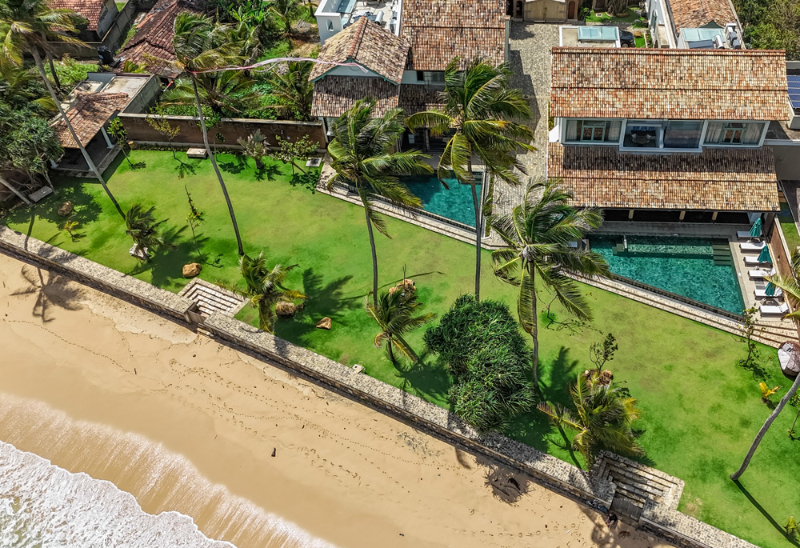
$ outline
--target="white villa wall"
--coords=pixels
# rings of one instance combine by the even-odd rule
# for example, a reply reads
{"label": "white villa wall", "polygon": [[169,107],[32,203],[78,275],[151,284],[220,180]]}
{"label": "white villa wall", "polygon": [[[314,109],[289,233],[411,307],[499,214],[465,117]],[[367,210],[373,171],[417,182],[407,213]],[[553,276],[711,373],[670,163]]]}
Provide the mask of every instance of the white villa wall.
{"label": "white villa wall", "polygon": [[[654,43],[658,43],[660,39],[659,34],[659,26],[663,26],[664,32],[668,40],[668,44],[659,44],[663,47],[675,48],[677,45],[672,29],[673,28],[669,10],[667,9],[666,0],[646,0],[646,11],[649,19],[648,24],[651,39]],[[654,16],[656,17],[656,24],[653,26]]]}
{"label": "white villa wall", "polygon": [[106,0],[103,5],[103,7],[98,24],[97,34],[101,38],[103,37],[113,24],[114,20],[118,15],[119,11],[114,0]]}
{"label": "white villa wall", "polygon": [[334,10],[336,4],[339,0],[326,0],[320,3],[315,13],[315,17],[317,20],[321,45],[329,38],[342,30],[343,26],[342,15]]}

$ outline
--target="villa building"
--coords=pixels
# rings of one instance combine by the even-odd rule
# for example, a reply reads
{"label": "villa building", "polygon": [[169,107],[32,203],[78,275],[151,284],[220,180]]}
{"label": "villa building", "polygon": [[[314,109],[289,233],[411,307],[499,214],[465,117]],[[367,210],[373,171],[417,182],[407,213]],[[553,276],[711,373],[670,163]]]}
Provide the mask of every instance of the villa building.
{"label": "villa building", "polygon": [[665,48],[698,49],[743,49],[741,26],[731,0],[646,0],[646,11],[649,17],[648,26],[650,37],[656,47]]}
{"label": "villa building", "polygon": [[102,41],[104,36],[108,32],[119,12],[117,5],[114,0],[50,0],[47,5],[53,9],[69,9],[86,19],[86,25],[80,28],[79,38],[86,42],[97,42]]}
{"label": "villa building", "polygon": [[785,58],[782,51],[731,50],[554,48],[552,54],[552,83],[550,113],[555,122],[548,147],[547,176],[561,179],[573,190],[575,206],[603,208],[606,220],[721,222],[747,222],[766,212],[768,221],[779,208],[778,184],[772,150],[763,146],[770,122],[789,119]]}

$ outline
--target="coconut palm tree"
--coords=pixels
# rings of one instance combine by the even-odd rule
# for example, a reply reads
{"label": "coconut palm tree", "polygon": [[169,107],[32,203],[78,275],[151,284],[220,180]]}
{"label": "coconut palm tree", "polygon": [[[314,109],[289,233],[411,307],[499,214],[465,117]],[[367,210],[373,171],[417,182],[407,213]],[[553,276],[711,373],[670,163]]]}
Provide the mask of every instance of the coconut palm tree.
{"label": "coconut palm tree", "polygon": [[[227,111],[231,111],[240,115],[244,110],[254,105],[259,96],[257,92],[253,90],[253,80],[249,78],[242,72],[234,70],[219,72],[215,72],[196,75],[201,103],[211,108],[214,113],[221,116]],[[182,78],[175,81],[174,85],[162,95],[162,103],[167,104],[194,105],[195,101],[194,88],[191,78]]]}
{"label": "coconut palm tree", "polygon": [[[539,402],[538,409],[547,415],[558,427],[568,446],[582,454],[590,467],[594,462],[597,452],[604,449],[626,456],[637,456],[645,454],[637,439],[631,425],[641,416],[640,410],[636,408],[636,400],[628,395],[622,389],[600,384],[596,376],[588,376],[577,380],[570,388],[570,394],[575,408],[574,412],[558,404],[552,405],[545,402]],[[564,427],[577,431],[571,443],[564,432]]]}
{"label": "coconut palm tree", "polygon": [[299,265],[291,265],[287,267],[277,264],[271,270],[267,266],[267,261],[262,251],[255,259],[245,255],[241,256],[239,262],[240,271],[245,284],[244,289],[234,288],[236,292],[247,298],[252,306],[258,310],[260,329],[272,333],[277,319],[275,308],[279,302],[289,302],[293,300],[306,298],[300,292],[288,289],[283,285],[289,272]]}
{"label": "coconut palm tree", "polygon": [[267,10],[283,22],[284,27],[283,31],[284,35],[289,34],[291,30],[291,24],[301,16],[303,8],[298,0],[273,0]]}
{"label": "coconut palm tree", "polygon": [[378,325],[381,331],[374,339],[374,346],[379,347],[386,343],[389,357],[392,363],[396,365],[395,348],[403,355],[415,363],[418,361],[418,356],[403,337],[408,333],[430,322],[436,315],[432,313],[424,314],[416,314],[425,305],[419,302],[416,289],[405,285],[405,279],[403,284],[388,291],[380,293],[377,307],[372,304],[367,305],[368,312]]}
{"label": "coconut palm tree", "polygon": [[523,200],[507,215],[491,217],[492,227],[507,246],[492,253],[495,274],[498,278],[519,288],[517,300],[517,311],[522,328],[531,336],[533,343],[532,364],[535,384],[538,388],[538,361],[539,353],[536,286],[537,278],[549,289],[569,312],[581,319],[590,319],[590,309],[570,274],[610,276],[608,265],[598,253],[571,247],[569,243],[581,240],[587,232],[602,225],[602,216],[594,209],[575,209],[568,205],[573,196],[556,180],[529,184]]}
{"label": "coconut palm tree", "polygon": [[481,242],[482,215],[484,208],[476,188],[479,183],[473,171],[473,157],[478,157],[491,175],[510,184],[519,184],[519,179],[513,168],[523,171],[522,167],[516,160],[516,152],[535,149],[530,143],[533,137],[532,129],[519,122],[531,119],[530,106],[519,90],[509,88],[511,72],[505,64],[495,66],[478,58],[461,69],[461,59],[455,56],[445,70],[445,89],[442,95],[443,109],[420,112],[409,117],[408,125],[411,130],[427,126],[433,136],[442,136],[448,132],[452,134],[439,161],[438,176],[442,182],[453,173],[458,182],[471,185],[475,218],[476,234],[475,297],[480,298]]}
{"label": "coconut palm tree", "polygon": [[410,208],[421,207],[420,199],[412,194],[405,185],[399,182],[397,174],[417,174],[432,173],[433,169],[423,161],[429,157],[417,151],[390,152],[404,131],[404,115],[402,109],[391,109],[381,116],[374,117],[375,99],[361,99],[332,124],[333,139],[327,148],[333,160],[331,165],[337,174],[327,183],[328,190],[332,190],[338,184],[348,184],[354,186],[364,208],[372,254],[373,280],[373,307],[378,308],[378,269],[373,227],[389,238],[384,220],[373,210],[372,199],[378,196],[387,199],[394,205]]}
{"label": "coconut palm tree", "polygon": [[239,256],[244,256],[244,250],[232,203],[228,191],[208,140],[208,134],[202,109],[201,95],[198,86],[198,72],[228,65],[237,59],[238,43],[225,41],[229,29],[223,25],[215,24],[211,19],[187,12],[182,12],[176,17],[173,43],[177,65],[189,75],[194,96],[205,147],[215,172],[229,211],[237,243]]}
{"label": "coconut palm tree", "polygon": [[303,121],[311,121],[311,111],[314,83],[308,80],[314,63],[307,61],[287,62],[287,71],[282,73],[277,71],[270,72],[268,78],[271,94],[281,102],[275,108],[286,112],[294,113]]}
{"label": "coconut palm tree", "polygon": [[167,245],[161,232],[160,227],[167,220],[156,221],[154,215],[155,207],[145,210],[142,204],[137,203],[132,206],[125,215],[126,229],[126,233],[134,240],[134,255],[145,263],[149,258],[149,252]]}
{"label": "coconut palm tree", "polygon": [[52,48],[51,42],[62,42],[80,45],[84,43],[68,33],[77,33],[77,27],[84,19],[70,10],[49,8],[47,0],[1,0],[0,5],[0,41],[3,45],[3,62],[10,62],[18,66],[22,65],[23,55],[28,52],[33,58],[40,75],[60,116],[64,121],[73,139],[79,148],[90,169],[99,181],[120,215],[124,218],[125,214],[109,189],[101,173],[77,135],[70,121],[66,116],[58,98],[46,74],[40,51],[49,56]]}

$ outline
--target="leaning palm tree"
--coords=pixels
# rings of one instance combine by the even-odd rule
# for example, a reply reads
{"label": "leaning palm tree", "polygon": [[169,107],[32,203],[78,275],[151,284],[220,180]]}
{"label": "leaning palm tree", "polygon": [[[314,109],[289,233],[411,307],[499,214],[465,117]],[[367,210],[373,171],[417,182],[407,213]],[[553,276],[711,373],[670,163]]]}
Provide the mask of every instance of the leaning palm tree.
{"label": "leaning palm tree", "polygon": [[240,272],[245,283],[244,289],[234,288],[236,292],[247,298],[252,306],[257,309],[259,317],[259,328],[270,333],[274,331],[275,323],[277,318],[275,307],[280,302],[289,302],[293,300],[306,298],[302,293],[287,288],[283,285],[289,272],[299,265],[292,265],[287,267],[277,264],[271,270],[267,266],[267,261],[262,252],[254,259],[246,255],[241,256],[239,262]]}
{"label": "leaning palm tree", "polygon": [[430,322],[436,315],[432,313],[418,314],[419,310],[425,305],[418,300],[416,288],[407,286],[404,279],[404,283],[390,291],[380,293],[377,307],[372,304],[367,305],[368,312],[378,325],[381,331],[374,339],[374,346],[379,347],[386,343],[389,357],[392,363],[396,366],[395,348],[404,356],[415,363],[420,359],[403,336],[408,333]]}
{"label": "leaning palm tree", "polygon": [[608,266],[600,254],[570,246],[570,242],[580,241],[587,232],[600,226],[603,217],[594,209],[575,209],[569,205],[572,195],[556,180],[529,184],[523,200],[507,215],[491,217],[492,227],[507,246],[492,253],[495,275],[503,281],[518,287],[517,310],[521,326],[531,336],[533,344],[532,365],[535,384],[539,388],[538,363],[539,353],[536,286],[537,276],[544,286],[551,290],[566,309],[580,319],[590,319],[591,315],[588,304],[570,275],[611,276]]}
{"label": "leaning palm tree", "polygon": [[198,72],[225,66],[237,58],[237,43],[224,40],[229,34],[229,29],[223,25],[215,24],[211,19],[187,12],[182,12],[175,19],[173,46],[176,56],[176,62],[188,75],[191,82],[205,147],[215,172],[229,211],[237,243],[239,256],[244,256],[244,250],[232,203],[216,160],[209,144],[207,128],[202,110],[201,97],[198,87]]}
{"label": "leaning palm tree", "polygon": [[452,173],[460,183],[471,185],[476,230],[475,297],[480,298],[481,242],[482,216],[485,204],[479,199],[473,165],[473,157],[479,158],[490,175],[511,184],[519,184],[519,179],[513,168],[524,171],[516,159],[516,152],[535,149],[530,143],[533,137],[532,129],[519,122],[531,119],[531,112],[527,101],[519,90],[509,88],[511,72],[504,63],[496,67],[485,61],[478,59],[470,63],[462,71],[460,57],[454,57],[445,70],[445,89],[442,95],[444,109],[420,112],[409,117],[408,126],[412,129],[427,127],[433,136],[441,136],[448,132],[453,132],[439,161],[438,176],[441,182]]}
{"label": "leaning palm tree", "polygon": [[314,84],[309,79],[313,65],[311,61],[287,62],[287,70],[283,72],[276,71],[270,72],[267,80],[270,85],[270,93],[281,103],[274,108],[282,111],[295,114],[298,119],[304,121],[311,121],[311,112]]}
{"label": "leaning palm tree", "polygon": [[332,124],[333,140],[329,143],[328,151],[332,157],[331,167],[338,173],[326,184],[329,191],[339,184],[348,184],[354,186],[364,208],[372,254],[373,280],[372,296],[374,308],[378,307],[378,269],[373,227],[389,238],[384,220],[373,209],[372,200],[379,196],[398,206],[416,209],[422,205],[420,199],[412,194],[398,179],[399,174],[417,174],[432,173],[433,169],[423,161],[429,157],[417,151],[390,152],[404,131],[402,109],[392,109],[379,117],[374,117],[375,99],[363,99],[358,101]]}
{"label": "leaning palm tree", "polygon": [[[600,384],[596,376],[579,377],[577,381],[569,390],[575,408],[574,412],[558,404],[554,406],[544,402],[539,402],[538,409],[549,417],[557,426],[569,448],[579,451],[585,458],[590,468],[599,450],[606,449],[625,456],[639,456],[644,454],[632,428],[633,423],[640,417],[641,413],[636,407],[636,400],[628,395],[622,389]],[[572,441],[568,439],[564,431],[564,427],[577,431]]]}
{"label": "leaning palm tree", "polygon": [[166,221],[166,219],[157,222],[154,216],[155,207],[150,207],[146,211],[142,205],[137,203],[132,206],[125,215],[126,228],[126,232],[133,240],[134,244],[133,255],[145,263],[150,258],[149,253],[159,248],[167,246],[163,235],[160,228]]}
{"label": "leaning palm tree", "polygon": [[0,4],[0,41],[2,45],[3,62],[10,62],[18,66],[22,65],[24,53],[28,53],[32,56],[41,77],[61,118],[81,152],[88,166],[99,181],[120,215],[124,218],[125,214],[108,187],[102,175],[83,144],[79,139],[72,124],[65,114],[45,71],[41,55],[42,50],[49,57],[52,49],[51,42],[61,42],[79,45],[83,45],[82,41],[69,35],[78,31],[77,27],[84,19],[70,10],[49,8],[47,0],[3,0]]}

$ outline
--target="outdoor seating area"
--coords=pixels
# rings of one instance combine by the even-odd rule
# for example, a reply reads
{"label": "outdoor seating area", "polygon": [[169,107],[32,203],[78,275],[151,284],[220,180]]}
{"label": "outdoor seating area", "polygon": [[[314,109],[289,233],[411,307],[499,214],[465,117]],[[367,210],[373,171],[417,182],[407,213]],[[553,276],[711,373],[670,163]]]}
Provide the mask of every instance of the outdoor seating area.
{"label": "outdoor seating area", "polygon": [[769,279],[777,274],[768,246],[762,238],[762,220],[758,217],[749,231],[737,231],[737,238],[741,240],[747,240],[739,244],[747,271],[749,279],[756,282],[753,294],[756,299],[756,304],[762,319],[777,319],[791,311],[788,304],[783,301],[784,294],[782,290],[774,285]]}

